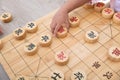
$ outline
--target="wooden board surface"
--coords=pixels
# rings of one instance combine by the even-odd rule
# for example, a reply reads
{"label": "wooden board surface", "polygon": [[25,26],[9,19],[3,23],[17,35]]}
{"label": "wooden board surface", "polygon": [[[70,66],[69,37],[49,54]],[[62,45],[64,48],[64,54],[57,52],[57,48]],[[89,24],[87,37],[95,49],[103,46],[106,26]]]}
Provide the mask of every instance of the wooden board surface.
{"label": "wooden board surface", "polygon": [[[59,39],[54,37],[52,43],[50,47],[43,47],[39,46],[39,50],[36,55],[32,56],[26,56],[23,50],[23,45],[27,42],[34,42],[38,44],[39,44],[39,35],[43,33],[47,33],[51,34],[50,28],[50,24],[52,17],[54,14],[54,12],[44,17],[37,20],[36,21],[39,26],[39,30],[36,33],[32,34],[27,33],[27,35],[25,39],[21,40],[20,41],[15,39],[12,34],[2,39],[3,41],[4,46],[2,50],[0,52],[0,63],[3,65],[11,80],[14,80],[15,77],[20,75],[24,75],[28,77],[33,77],[37,76],[42,80],[48,80],[48,78],[50,74],[50,72],[54,71],[55,69],[60,70],[65,74],[65,80],[70,80],[71,72],[77,69],[81,69],[85,71],[87,75],[87,80],[120,80],[120,62],[114,62],[109,59],[108,58],[108,49],[112,46],[120,46],[120,26],[114,23],[113,22],[110,30],[110,26],[111,20],[105,19],[101,16],[101,14],[96,12],[92,9],[85,9],[81,7],[72,12],[71,15],[76,15],[80,17],[81,23],[80,21],[80,26],[76,28],[70,28],[70,30],[67,37],[63,39]],[[54,53],[62,50],[68,53],[70,58],[70,59],[67,65],[63,66],[60,66],[54,63]],[[86,31],[91,30],[95,30],[100,34],[99,39],[96,43],[92,44],[90,44],[84,41],[84,35]],[[111,29],[112,31],[112,36],[111,33]]]}

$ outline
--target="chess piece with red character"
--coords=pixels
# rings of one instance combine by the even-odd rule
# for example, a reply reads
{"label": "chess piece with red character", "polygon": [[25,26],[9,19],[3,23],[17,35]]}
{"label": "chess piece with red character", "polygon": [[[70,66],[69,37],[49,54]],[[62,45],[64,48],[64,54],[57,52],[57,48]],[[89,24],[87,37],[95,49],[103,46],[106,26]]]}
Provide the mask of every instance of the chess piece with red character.
{"label": "chess piece with red character", "polygon": [[120,61],[120,47],[119,47],[114,46],[110,48],[108,54],[109,58],[113,61]]}
{"label": "chess piece with red character", "polygon": [[106,8],[102,10],[102,15],[103,17],[108,19],[112,18],[114,14],[114,10],[110,8]]}
{"label": "chess piece with red character", "polygon": [[113,22],[119,24],[120,24],[120,12],[118,12],[114,14],[113,18]]}
{"label": "chess piece with red character", "polygon": [[70,17],[69,21],[70,23],[70,27],[74,27],[72,28],[76,27],[79,27],[80,21],[79,17],[75,16],[71,16],[73,17]]}

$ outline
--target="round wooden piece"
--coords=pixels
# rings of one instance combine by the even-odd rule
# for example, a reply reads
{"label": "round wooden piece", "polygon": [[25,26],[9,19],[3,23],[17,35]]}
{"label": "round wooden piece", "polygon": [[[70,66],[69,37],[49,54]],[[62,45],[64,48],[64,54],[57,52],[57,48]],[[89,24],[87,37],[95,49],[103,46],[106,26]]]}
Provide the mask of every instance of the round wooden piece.
{"label": "round wooden piece", "polygon": [[97,2],[99,3],[95,3],[94,8],[95,11],[97,12],[101,12],[105,7],[105,3],[101,2]]}
{"label": "round wooden piece", "polygon": [[30,56],[31,56],[37,53],[38,48],[36,44],[34,43],[26,43],[24,47],[25,54],[29,55]]}
{"label": "round wooden piece", "polygon": [[102,10],[102,15],[104,18],[108,18],[109,19],[113,17],[114,11],[114,10],[110,8],[106,8]]}
{"label": "round wooden piece", "polygon": [[59,53],[58,51],[55,55],[55,63],[62,66],[67,64],[69,60],[69,57],[65,52],[61,51]]}
{"label": "round wooden piece", "polygon": [[71,76],[71,80],[87,80],[87,77],[85,72],[81,70],[76,70],[72,72]]}
{"label": "round wooden piece", "polygon": [[44,47],[50,46],[52,42],[52,38],[51,35],[47,34],[43,34],[41,35],[40,36],[40,45]]}
{"label": "round wooden piece", "polygon": [[22,28],[19,28],[13,31],[13,36],[17,39],[19,40],[24,39],[26,35],[26,31]]}
{"label": "round wooden piece", "polygon": [[69,20],[70,24],[70,27],[76,28],[74,27],[79,27],[80,23],[80,21],[79,17],[75,16],[71,16]]}
{"label": "round wooden piece", "polygon": [[49,80],[64,80],[64,75],[61,71],[55,70],[56,71],[52,72],[49,78]]}
{"label": "round wooden piece", "polygon": [[0,18],[3,22],[7,23],[11,21],[12,20],[12,16],[11,13],[6,12],[6,13],[1,14]]}
{"label": "round wooden piece", "polygon": [[57,37],[59,38],[63,38],[67,36],[67,28],[65,27],[60,27],[60,28],[57,33]]}
{"label": "round wooden piece", "polygon": [[113,17],[113,22],[119,24],[120,24],[120,12],[118,12],[114,14]]}
{"label": "round wooden piece", "polygon": [[36,32],[38,29],[38,27],[36,23],[34,22],[28,22],[25,27],[26,27],[26,31],[32,33]]}
{"label": "round wooden piece", "polygon": [[119,47],[114,46],[110,48],[108,54],[110,59],[114,61],[120,61],[120,47]]}
{"label": "round wooden piece", "polygon": [[89,30],[91,31],[87,31],[85,35],[85,41],[89,43],[93,43],[97,41],[99,37],[99,36],[98,32],[97,32],[93,30]]}

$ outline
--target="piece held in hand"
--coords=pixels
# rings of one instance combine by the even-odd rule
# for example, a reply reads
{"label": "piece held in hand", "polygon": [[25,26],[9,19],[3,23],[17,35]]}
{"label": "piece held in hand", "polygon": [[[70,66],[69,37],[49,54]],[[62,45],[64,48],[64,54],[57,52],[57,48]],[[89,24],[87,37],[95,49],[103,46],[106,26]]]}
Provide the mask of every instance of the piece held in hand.
{"label": "piece held in hand", "polygon": [[50,46],[52,42],[52,38],[51,35],[47,34],[43,34],[41,35],[40,36],[40,45],[44,47]]}
{"label": "piece held in hand", "polygon": [[67,64],[69,60],[69,57],[65,52],[61,51],[59,53],[58,51],[55,55],[55,63],[62,66]]}
{"label": "piece held in hand", "polygon": [[11,21],[12,20],[12,16],[11,13],[4,13],[2,14],[1,14],[0,18],[3,22],[7,23]]}
{"label": "piece held in hand", "polygon": [[25,25],[26,29],[27,32],[32,33],[36,32],[38,28],[37,24],[34,22],[30,22]]}
{"label": "piece held in hand", "polygon": [[87,80],[87,78],[85,77],[87,77],[85,72],[81,70],[77,70],[73,71],[71,76],[71,80]]}
{"label": "piece held in hand", "polygon": [[16,39],[20,40],[25,38],[26,36],[26,32],[23,28],[19,28],[13,31],[13,35]]}
{"label": "piece held in hand", "polygon": [[74,27],[79,27],[80,23],[80,21],[79,17],[75,16],[71,16],[69,20],[70,24],[70,27],[76,28]]}
{"label": "piece held in hand", "polygon": [[85,35],[85,41],[89,43],[93,43],[97,41],[99,37],[99,36],[98,32],[97,32],[93,30],[89,30],[91,31],[87,31]]}
{"label": "piece held in hand", "polygon": [[67,28],[65,27],[60,27],[57,33],[57,37],[59,38],[63,38],[67,36]]}
{"label": "piece held in hand", "polygon": [[52,72],[50,76],[50,79],[48,80],[64,80],[64,75],[61,71],[55,70],[57,71]]}
{"label": "piece held in hand", "polygon": [[101,2],[97,2],[99,3],[95,3],[94,8],[95,11],[97,12],[101,12],[105,7],[105,3]]}
{"label": "piece held in hand", "polygon": [[36,44],[32,43],[26,43],[24,47],[24,50],[27,55],[31,56],[37,53],[38,48]]}
{"label": "piece held in hand", "polygon": [[109,50],[108,54],[110,59],[114,61],[120,61],[120,47],[118,47],[114,46],[115,47],[111,47]]}
{"label": "piece held in hand", "polygon": [[102,10],[102,16],[105,18],[109,19],[113,17],[114,11],[114,10],[110,8],[106,8]]}

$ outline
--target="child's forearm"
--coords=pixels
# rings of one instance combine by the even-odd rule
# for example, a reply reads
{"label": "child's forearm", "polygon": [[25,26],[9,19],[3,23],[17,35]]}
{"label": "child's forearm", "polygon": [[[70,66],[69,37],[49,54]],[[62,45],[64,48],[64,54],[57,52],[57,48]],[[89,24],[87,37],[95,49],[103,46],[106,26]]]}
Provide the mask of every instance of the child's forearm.
{"label": "child's forearm", "polygon": [[78,7],[83,5],[85,3],[91,0],[68,0],[60,9],[60,10],[65,12],[68,13],[74,9]]}

